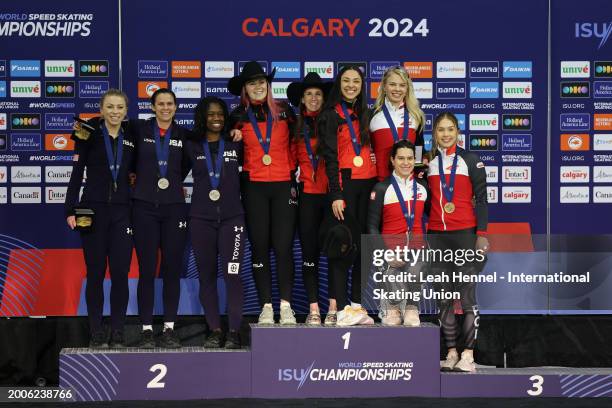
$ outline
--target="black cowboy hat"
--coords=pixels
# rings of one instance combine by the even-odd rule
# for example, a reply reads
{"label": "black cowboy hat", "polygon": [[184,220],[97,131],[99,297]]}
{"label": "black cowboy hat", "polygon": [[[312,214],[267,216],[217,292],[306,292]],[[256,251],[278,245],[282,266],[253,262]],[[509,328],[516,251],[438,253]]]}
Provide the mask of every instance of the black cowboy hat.
{"label": "black cowboy hat", "polygon": [[304,78],[302,82],[297,81],[290,83],[287,89],[287,97],[291,104],[297,107],[300,105],[302,96],[304,91],[309,88],[316,88],[321,89],[325,98],[333,85],[333,82],[323,82],[318,74],[314,72],[309,72]]}
{"label": "black cowboy hat", "polygon": [[274,77],[276,71],[276,67],[268,76],[264,71],[257,61],[248,61],[244,66],[242,70],[239,75],[232,77],[228,82],[228,87],[229,92],[237,96],[240,95],[245,82],[258,78],[265,78],[269,84]]}
{"label": "black cowboy hat", "polygon": [[333,214],[329,213],[326,217],[321,225],[319,235],[319,243],[325,256],[329,259],[344,259],[348,260],[350,265],[355,254],[361,238],[361,230],[359,224],[355,218],[345,210],[343,221],[338,220]]}

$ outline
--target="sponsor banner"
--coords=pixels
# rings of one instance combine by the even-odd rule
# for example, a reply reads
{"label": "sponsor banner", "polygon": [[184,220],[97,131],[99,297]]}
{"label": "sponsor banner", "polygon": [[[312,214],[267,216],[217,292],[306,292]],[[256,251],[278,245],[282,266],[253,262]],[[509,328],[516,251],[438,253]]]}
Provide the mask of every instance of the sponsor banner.
{"label": "sponsor banner", "polygon": [[11,130],[41,130],[41,115],[38,113],[10,113]]}
{"label": "sponsor banner", "polygon": [[531,203],[531,186],[502,186],[502,203]]}
{"label": "sponsor banner", "polygon": [[334,64],[332,61],[324,62],[318,62],[308,61],[304,63],[304,76],[310,72],[314,72],[318,74],[323,79],[334,79]]}
{"label": "sponsor banner", "polygon": [[201,61],[171,61],[172,78],[201,78],[202,75],[201,70]]}
{"label": "sponsor banner", "polygon": [[45,60],[44,65],[45,72],[44,77],[75,77],[75,60]]}
{"label": "sponsor banner", "polygon": [[502,130],[507,131],[517,130],[521,131],[530,130],[532,129],[532,114],[502,114]]}
{"label": "sponsor banner", "polygon": [[436,99],[466,99],[466,82],[436,82]]}
{"label": "sponsor banner", "polygon": [[172,82],[171,87],[172,85],[172,90],[176,95],[177,98],[181,98],[200,99],[202,94],[201,91],[201,82]]}
{"label": "sponsor banner", "polygon": [[[267,74],[269,72],[268,67],[268,61],[257,61],[257,62],[262,68],[265,74],[266,73]],[[238,73],[242,72],[242,70],[245,64],[249,62],[250,61],[239,61],[238,64],[238,69],[239,67]]]}
{"label": "sponsor banner", "polygon": [[7,187],[0,187],[0,204],[6,204],[8,201],[8,196]]}
{"label": "sponsor banner", "polygon": [[0,81],[0,98],[2,98],[6,97],[7,93],[6,92],[6,81]]}
{"label": "sponsor banner", "polygon": [[289,86],[290,82],[273,82],[271,85],[272,91],[274,98],[279,99],[287,99],[286,91],[288,86]]}
{"label": "sponsor banner", "polygon": [[532,151],[533,147],[532,138],[532,134],[502,134],[502,151]]}
{"label": "sponsor banner", "polygon": [[532,78],[532,61],[503,61],[503,78]]}
{"label": "sponsor banner", "polygon": [[45,189],[45,203],[54,204],[62,204],[65,202],[67,191],[67,187],[61,186],[56,186],[50,187],[46,186]]}
{"label": "sponsor banner", "polygon": [[42,93],[40,81],[10,81],[10,96],[14,98],[40,98]]}
{"label": "sponsor banner", "polygon": [[590,61],[561,61],[561,70],[560,74],[561,78],[590,78]]}
{"label": "sponsor banner", "polygon": [[465,134],[461,133],[458,135],[457,142],[457,146],[458,146],[463,149],[466,149],[465,142]]}
{"label": "sponsor banner", "polygon": [[71,134],[45,134],[45,150],[54,151],[60,150],[63,151],[74,151],[75,141],[71,139]]}
{"label": "sponsor banner", "polygon": [[425,114],[425,123],[424,130],[426,131],[430,131],[432,130],[433,118],[433,114]]}
{"label": "sponsor banner", "polygon": [[0,113],[0,130],[7,130],[7,114],[5,113]]}
{"label": "sponsor banner", "polygon": [[594,114],[593,117],[593,130],[612,130],[612,114]]}
{"label": "sponsor banner", "polygon": [[562,81],[560,84],[560,98],[590,98],[590,81]]}
{"label": "sponsor banner", "polygon": [[498,151],[498,134],[470,134],[469,136],[470,140],[469,145],[469,150],[474,151]]}
{"label": "sponsor banner", "polygon": [[74,123],[74,113],[45,113],[45,130],[66,131],[71,131]]}
{"label": "sponsor banner", "polygon": [[228,91],[227,86],[227,81],[205,81],[205,96],[214,96],[218,97],[222,99],[235,99],[236,97]]}
{"label": "sponsor banner", "polygon": [[274,62],[274,60],[271,64],[272,70],[276,69],[275,79],[297,79],[301,78],[301,69],[300,62],[296,61]]}
{"label": "sponsor banner", "polygon": [[486,182],[489,183],[497,183],[498,181],[498,166],[485,166],[486,176]]}
{"label": "sponsor banner", "polygon": [[588,151],[590,144],[590,138],[589,134],[560,134],[561,142],[561,151]]}
{"label": "sponsor banner", "polygon": [[339,72],[346,66],[355,66],[359,68],[362,72],[363,76],[367,78],[368,75],[367,70],[367,63],[362,61],[341,61],[337,62],[337,72]]}
{"label": "sponsor banner", "polygon": [[532,87],[532,82],[503,82],[503,95],[502,95],[504,99],[531,99],[533,94]]}
{"label": "sponsor banner", "polygon": [[205,61],[204,66],[204,76],[207,78],[232,78],[235,74],[235,66],[233,61]]}
{"label": "sponsor banner", "polygon": [[138,60],[138,78],[143,79],[168,78],[168,62],[159,60]]}
{"label": "sponsor banner", "polygon": [[589,166],[560,166],[560,183],[580,183],[587,184],[590,180],[590,170]]}
{"label": "sponsor banner", "polygon": [[369,98],[373,100],[375,100],[378,96],[381,83],[382,82],[370,82],[370,87]]}
{"label": "sponsor banner", "polygon": [[390,68],[396,67],[400,65],[399,61],[375,61],[370,63],[370,78],[380,80],[383,76],[386,70]]}
{"label": "sponsor banner", "polygon": [[492,99],[499,98],[499,83],[495,82],[470,82],[470,98],[475,99]]}
{"label": "sponsor banner", "polygon": [[11,140],[10,149],[13,151],[41,151],[41,134],[32,134],[20,133],[16,134],[14,133],[10,135],[10,142]]}
{"label": "sponsor banner", "polygon": [[40,60],[10,60],[10,77],[41,77],[41,67]]}
{"label": "sponsor banner", "polygon": [[498,191],[498,187],[496,186],[487,186],[487,202],[490,204],[497,203],[499,202]]}
{"label": "sponsor banner", "polygon": [[593,134],[593,151],[612,151],[612,134]]}
{"label": "sponsor banner", "polygon": [[143,99],[149,99],[153,94],[156,90],[163,88],[168,88],[168,82],[162,81],[138,81],[138,98]]}
{"label": "sponsor banner", "polygon": [[50,98],[75,98],[75,81],[45,81],[45,97]]}
{"label": "sponsor banner", "polygon": [[612,187],[608,186],[594,186],[593,189],[593,203],[612,203]]}
{"label": "sponsor banner", "polygon": [[458,122],[460,132],[461,131],[465,131],[466,129],[466,125],[465,114],[455,114],[456,117]]}
{"label": "sponsor banner", "polygon": [[403,66],[408,73],[411,79],[426,79],[433,78],[433,62],[404,62]]}
{"label": "sponsor banner", "polygon": [[587,185],[586,187],[560,187],[560,203],[590,203],[590,189]]}
{"label": "sponsor banner", "polygon": [[155,114],[153,113],[139,113],[138,115],[138,119],[141,119],[146,120],[155,117]]}
{"label": "sponsor banner", "polygon": [[11,183],[18,184],[41,183],[42,179],[41,166],[11,166]]}
{"label": "sponsor banner", "polygon": [[441,61],[436,63],[436,78],[466,78],[466,63],[463,61],[455,61],[451,62],[445,61]]}
{"label": "sponsor banner", "polygon": [[476,131],[485,131],[498,130],[499,128],[498,117],[500,116],[497,114],[469,114],[469,130]]}
{"label": "sponsor banner", "polygon": [[191,113],[177,113],[174,118],[177,124],[178,124],[189,129],[192,129],[194,125],[194,115]]}
{"label": "sponsor banner", "polygon": [[586,131],[590,130],[590,115],[587,113],[565,113],[560,115],[560,131]]}
{"label": "sponsor banner", "polygon": [[601,98],[612,99],[612,81],[595,81],[593,84],[593,98]]}
{"label": "sponsor banner", "polygon": [[499,78],[499,61],[469,61],[469,78]]}
{"label": "sponsor banner", "polygon": [[79,60],[79,77],[109,77],[109,64],[108,60]]}
{"label": "sponsor banner", "polygon": [[612,166],[593,166],[593,183],[612,183]]}
{"label": "sponsor banner", "polygon": [[415,95],[419,100],[424,99],[432,99],[433,97],[433,83],[431,82],[413,82],[414,92],[415,90]]}
{"label": "sponsor banner", "polygon": [[72,166],[46,166],[45,171],[45,183],[54,183],[65,184],[69,183],[72,171]]}
{"label": "sponsor banner", "polygon": [[595,61],[594,64],[594,77],[597,78],[612,78],[612,61]]}
{"label": "sponsor banner", "polygon": [[502,166],[502,182],[507,183],[531,183],[531,167],[527,166]]}
{"label": "sponsor banner", "polygon": [[7,135],[5,134],[0,134],[0,151],[6,151],[8,143],[7,142]]}
{"label": "sponsor banner", "polygon": [[41,204],[41,187],[12,187],[10,192],[11,198],[11,203],[16,204]]}
{"label": "sponsor banner", "polygon": [[109,81],[79,81],[79,98],[91,98],[100,99],[105,92],[109,89]]}
{"label": "sponsor banner", "polygon": [[0,77],[6,77],[6,60],[0,60]]}
{"label": "sponsor banner", "polygon": [[0,166],[0,183],[7,183],[8,179],[7,168],[6,166]]}

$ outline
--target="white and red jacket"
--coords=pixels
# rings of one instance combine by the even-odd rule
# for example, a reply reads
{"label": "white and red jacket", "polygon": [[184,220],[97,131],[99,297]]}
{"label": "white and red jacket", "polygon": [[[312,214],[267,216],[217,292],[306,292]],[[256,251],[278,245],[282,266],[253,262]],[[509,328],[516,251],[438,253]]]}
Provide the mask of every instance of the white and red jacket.
{"label": "white and red jacket", "polygon": [[[456,146],[446,149],[438,149],[437,155],[441,155],[443,164],[443,170],[439,169],[439,164],[437,156],[433,158],[429,164],[428,178],[432,199],[428,230],[433,231],[450,231],[476,228],[478,235],[486,234],[488,219],[487,199],[485,166],[478,156]],[[447,184],[450,182],[450,174],[455,155],[458,155],[453,197],[452,201],[456,207],[453,213],[446,213],[443,208],[447,201],[442,189],[440,178],[443,173]],[[475,207],[472,202],[474,197]]]}

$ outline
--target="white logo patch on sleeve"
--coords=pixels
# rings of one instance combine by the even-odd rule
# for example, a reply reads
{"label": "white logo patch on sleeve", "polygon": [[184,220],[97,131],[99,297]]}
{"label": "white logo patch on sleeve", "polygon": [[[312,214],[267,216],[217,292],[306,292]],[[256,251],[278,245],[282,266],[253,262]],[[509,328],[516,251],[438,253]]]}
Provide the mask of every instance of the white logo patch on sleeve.
{"label": "white logo patch on sleeve", "polygon": [[483,162],[478,162],[476,166],[478,168],[484,168],[485,166]]}

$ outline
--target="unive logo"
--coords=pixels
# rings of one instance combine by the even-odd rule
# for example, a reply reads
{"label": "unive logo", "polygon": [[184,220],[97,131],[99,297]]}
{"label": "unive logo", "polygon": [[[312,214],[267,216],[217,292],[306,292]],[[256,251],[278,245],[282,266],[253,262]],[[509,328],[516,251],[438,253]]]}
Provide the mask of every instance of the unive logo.
{"label": "unive logo", "polygon": [[230,78],[234,76],[234,61],[205,61],[204,65],[205,77],[208,78]]}
{"label": "unive logo", "polygon": [[433,78],[433,62],[404,62],[403,66],[408,73],[411,79],[424,79]]}
{"label": "unive logo", "polygon": [[600,39],[597,49],[601,49],[607,42],[609,38],[612,31],[612,22],[607,22],[603,23],[597,22],[578,22],[574,24],[574,34],[575,38],[592,38],[594,37]]}
{"label": "unive logo", "polygon": [[153,93],[159,89],[168,87],[168,83],[164,81],[138,81],[138,98],[145,99],[149,99],[153,94]]}
{"label": "unive logo", "polygon": [[274,98],[281,99],[287,99],[287,95],[286,92],[287,88],[290,83],[288,82],[273,82],[271,85],[272,91]]}
{"label": "unive logo", "polygon": [[469,61],[469,74],[470,78],[499,78],[499,61]]}
{"label": "unive logo", "polygon": [[466,62],[462,61],[453,62],[455,61],[448,62],[442,61],[436,63],[436,74],[437,78],[466,78]]}
{"label": "unive logo", "polygon": [[590,170],[589,166],[560,166],[560,183],[588,183],[590,178]]}
{"label": "unive logo", "polygon": [[562,81],[560,85],[560,96],[563,98],[590,98],[590,81],[575,81],[571,82],[567,81]]}
{"label": "unive logo", "polygon": [[532,134],[502,134],[502,151],[532,151]]}
{"label": "unive logo", "polygon": [[510,99],[532,99],[532,82],[503,82],[503,98]]}
{"label": "unive logo", "polygon": [[612,166],[593,166],[593,183],[612,183]]}
{"label": "unive logo", "polygon": [[386,70],[390,68],[397,67],[400,65],[399,61],[374,61],[370,63],[370,78],[380,80],[383,76]]}
{"label": "unive logo", "polygon": [[476,151],[498,151],[498,134],[470,134],[469,150]]}
{"label": "unive logo", "polygon": [[590,194],[589,187],[560,187],[560,203],[590,203]]}
{"label": "unive logo", "polygon": [[560,131],[586,131],[590,130],[590,115],[587,113],[568,113],[564,114],[560,114]]}
{"label": "unive logo", "polygon": [[14,98],[41,98],[41,81],[11,81],[10,87],[11,89],[10,96]]}
{"label": "unive logo", "polygon": [[274,60],[271,64],[273,70],[276,69],[275,78],[301,78],[301,71],[300,62],[295,61],[287,62],[274,62]]}
{"label": "unive logo", "polygon": [[503,61],[503,78],[532,78],[532,61]]}
{"label": "unive logo", "polygon": [[531,203],[531,186],[502,186],[502,203]]}
{"label": "unive logo", "polygon": [[11,127],[12,130],[41,130],[41,115],[37,113],[13,113],[10,115]]}
{"label": "unive logo", "polygon": [[19,134],[11,134],[11,150],[16,151],[41,151],[41,134],[31,134],[21,133]]}
{"label": "unive logo", "polygon": [[236,97],[228,91],[227,86],[227,81],[205,81],[205,96],[214,96],[223,99],[233,99]]}
{"label": "unive logo", "polygon": [[499,118],[498,114],[469,114],[469,130],[476,131],[481,131],[498,130],[499,128],[498,118]]}
{"label": "unive logo", "polygon": [[595,61],[594,66],[594,76],[597,78],[612,78],[612,61]]}
{"label": "unive logo", "polygon": [[305,75],[311,72],[317,73],[323,79],[332,79],[334,76],[334,64],[332,61],[324,62],[319,62],[306,61],[304,64],[304,73]]}
{"label": "unive logo", "polygon": [[10,60],[10,73],[11,77],[40,77],[41,73],[41,65],[39,60]]}
{"label": "unive logo", "polygon": [[109,64],[107,60],[79,60],[79,76],[84,77],[109,77]]}
{"label": "unive logo", "polygon": [[590,138],[589,134],[560,134],[561,142],[561,151],[588,151],[590,143]]}
{"label": "unive logo", "polygon": [[498,181],[498,166],[485,166],[486,178],[486,182],[489,183],[497,183]]}
{"label": "unive logo", "polygon": [[174,78],[201,78],[201,61],[171,61],[172,77]]}
{"label": "unive logo", "polygon": [[168,78],[168,62],[159,60],[138,60],[138,78],[144,79],[163,78]]}
{"label": "unive logo", "polygon": [[477,99],[492,99],[499,98],[499,83],[495,82],[470,82],[470,98]]}
{"label": "unive logo", "polygon": [[561,61],[561,78],[590,78],[590,61]]}
{"label": "unive logo", "polygon": [[612,81],[594,81],[593,86],[593,98],[604,98],[608,99],[612,98]]}
{"label": "unive logo", "polygon": [[596,186],[593,189],[593,203],[612,203],[612,187]]}
{"label": "unive logo", "polygon": [[74,81],[45,81],[45,96],[49,98],[75,98],[75,85]]}
{"label": "unive logo", "polygon": [[7,117],[6,113],[0,113],[0,130],[7,130]]}
{"label": "unive logo", "polygon": [[502,129],[511,131],[514,130],[521,130],[519,131],[531,130],[532,126],[532,114],[502,114]]}
{"label": "unive logo", "polygon": [[45,60],[44,64],[45,70],[45,77],[75,77],[75,60]]}
{"label": "unive logo", "polygon": [[416,98],[420,100],[423,99],[433,99],[433,82],[413,82],[413,85]]}
{"label": "unive logo", "polygon": [[466,99],[466,82],[436,82],[436,98],[441,99]]}
{"label": "unive logo", "polygon": [[54,151],[69,151],[74,150],[75,142],[70,138],[71,134],[45,134],[45,150]]}
{"label": "unive logo", "polygon": [[498,187],[494,186],[487,186],[487,202],[490,203],[497,203],[499,202],[498,193]]}
{"label": "unive logo", "polygon": [[109,89],[109,81],[79,81],[79,98],[93,98],[97,99],[101,98],[104,93]]}
{"label": "unive logo", "polygon": [[172,90],[176,95],[177,98],[188,98],[197,99],[201,98],[201,82],[172,82]]}
{"label": "unive logo", "polygon": [[612,151],[612,134],[593,134],[593,150],[598,151]]}
{"label": "unive logo", "polygon": [[502,178],[502,182],[511,183],[531,183],[531,167],[527,166],[502,166],[502,172],[503,176]]}

